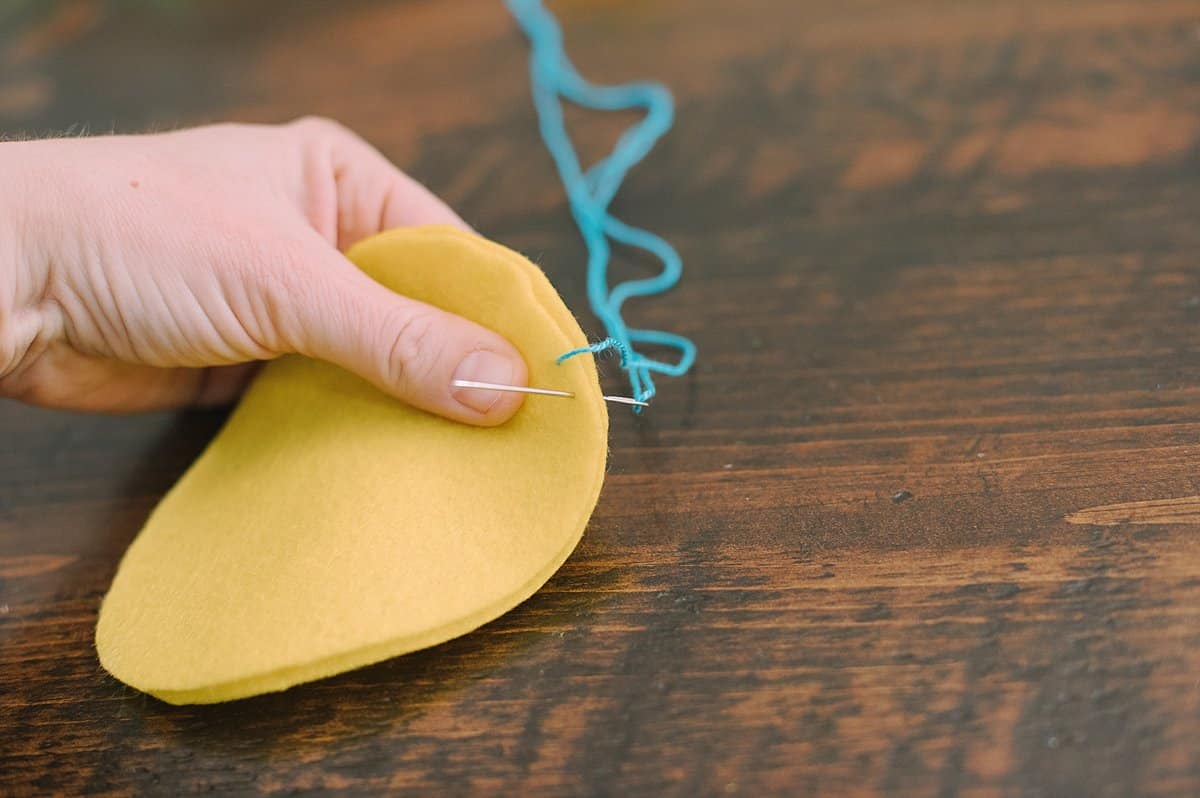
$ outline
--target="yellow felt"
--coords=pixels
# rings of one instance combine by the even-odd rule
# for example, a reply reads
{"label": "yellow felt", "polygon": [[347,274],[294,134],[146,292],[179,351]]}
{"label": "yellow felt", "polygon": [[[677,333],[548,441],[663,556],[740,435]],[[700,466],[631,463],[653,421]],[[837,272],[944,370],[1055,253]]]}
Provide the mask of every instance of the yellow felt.
{"label": "yellow felt", "polygon": [[213,443],[161,502],[125,556],[100,612],[95,640],[102,665],[119,680],[171,703],[209,703],[274,691],[432,645],[463,634],[503,614],[535,592],[574,550],[598,497],[605,470],[608,418],[591,357],[580,357],[555,365],[558,354],[586,344],[584,334],[540,270],[511,250],[450,228],[434,227],[387,232],[354,246],[348,257],[388,288],[475,320],[512,340],[529,364],[531,384],[575,391],[576,399],[530,397],[510,423],[491,429],[463,426],[404,406],[346,371],[300,357],[284,357],[265,368]]}

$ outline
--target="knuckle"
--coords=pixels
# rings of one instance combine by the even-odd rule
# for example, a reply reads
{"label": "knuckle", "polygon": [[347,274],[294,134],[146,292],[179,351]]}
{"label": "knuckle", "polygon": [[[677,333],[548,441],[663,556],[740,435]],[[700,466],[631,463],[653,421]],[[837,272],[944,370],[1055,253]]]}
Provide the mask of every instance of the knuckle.
{"label": "knuckle", "polygon": [[404,313],[397,311],[385,322],[384,329],[389,330],[386,348],[387,358],[383,371],[389,384],[409,388],[424,383],[432,376],[440,357],[440,351],[437,319],[433,312],[410,312]]}
{"label": "knuckle", "polygon": [[340,139],[352,135],[348,129],[338,121],[327,117],[316,115],[306,115],[295,120],[289,125],[303,136],[321,140]]}

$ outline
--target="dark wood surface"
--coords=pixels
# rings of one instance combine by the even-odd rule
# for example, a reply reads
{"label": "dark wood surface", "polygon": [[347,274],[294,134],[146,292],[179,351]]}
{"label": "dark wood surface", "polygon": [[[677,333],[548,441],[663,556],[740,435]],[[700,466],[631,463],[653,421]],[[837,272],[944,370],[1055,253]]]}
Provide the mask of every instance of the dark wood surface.
{"label": "dark wood surface", "polygon": [[[618,211],[677,242],[688,268],[675,293],[631,308],[631,319],[694,336],[702,354],[693,375],[670,382],[644,419],[614,415],[609,480],[580,549],[537,596],[484,629],[434,649],[279,694],[222,706],[174,708],[130,691],[101,672],[90,644],[98,603],[146,514],[223,423],[221,413],[108,418],[49,413],[0,401],[0,794],[312,791],[617,795],[857,794],[1091,796],[1200,794],[1200,9],[1195,2],[1008,0],[565,1],[556,3],[579,67],[599,81],[658,76],[677,91],[680,122],[620,195]],[[433,0],[403,3],[228,3],[164,17],[76,1],[3,33],[0,120],[4,131],[143,129],[222,119],[277,121],[312,112],[340,118],[441,193],[485,234],[536,257],[588,329],[580,246],[534,123],[525,71],[526,47],[498,2]],[[570,121],[589,153],[601,152],[626,120],[578,113]],[[618,269],[632,275],[647,264],[624,258]]]}

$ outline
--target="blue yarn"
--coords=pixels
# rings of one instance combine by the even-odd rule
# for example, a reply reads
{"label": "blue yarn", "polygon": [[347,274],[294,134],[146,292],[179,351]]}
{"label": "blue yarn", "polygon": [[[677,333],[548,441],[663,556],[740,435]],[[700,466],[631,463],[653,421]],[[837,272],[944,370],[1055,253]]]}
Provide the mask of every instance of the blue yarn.
{"label": "blue yarn", "polygon": [[[691,368],[697,355],[694,343],[684,336],[657,330],[628,328],[622,316],[623,305],[628,299],[659,294],[676,285],[682,272],[682,262],[676,250],[661,237],[616,219],[607,210],[629,170],[644,158],[674,121],[672,94],[660,84],[643,82],[614,86],[596,86],[580,76],[564,52],[561,28],[539,0],[504,0],[531,43],[530,67],[533,101],[538,115],[541,135],[557,166],[574,218],[588,250],[587,286],[589,303],[609,334],[609,338],[592,346],[570,351],[559,357],[558,362],[580,354],[616,349],[621,353],[621,366],[628,372],[634,398],[645,402],[656,394],[652,373],[681,376]],[[584,172],[564,124],[562,99],[593,110],[645,110],[645,117],[622,133],[613,151]],[[609,285],[608,268],[611,256],[610,240],[649,252],[661,261],[663,268],[656,276]],[[679,361],[670,363],[652,359],[636,351],[634,343],[667,347],[679,351]]]}

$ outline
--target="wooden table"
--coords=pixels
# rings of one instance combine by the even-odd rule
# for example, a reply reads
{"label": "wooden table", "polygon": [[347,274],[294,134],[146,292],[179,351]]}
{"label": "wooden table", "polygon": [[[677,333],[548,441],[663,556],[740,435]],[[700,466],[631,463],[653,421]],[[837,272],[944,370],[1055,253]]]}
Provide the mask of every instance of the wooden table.
{"label": "wooden table", "polygon": [[[632,177],[616,208],[679,245],[688,271],[674,294],[630,308],[634,321],[694,336],[702,354],[691,376],[670,382],[645,418],[614,415],[610,475],[583,544],[543,591],[504,618],[447,645],[281,694],[215,707],[172,708],[127,689],[101,672],[90,644],[97,608],[122,554],[152,507],[223,423],[221,413],[111,418],[75,416],[0,403],[0,793],[320,791],[627,795],[1179,795],[1200,793],[1200,68],[1200,8],[1193,2],[997,0],[739,0],[554,2],[581,70],[601,81],[657,76],[677,91],[679,125]],[[3,35],[0,116],[4,131],[133,130],[221,119],[280,121],[311,112],[340,118],[444,196],[487,235],[535,256],[593,335],[601,333],[582,294],[583,252],[529,106],[525,44],[497,1],[222,4],[177,16],[118,11],[84,0]],[[627,119],[577,113],[570,120],[587,153],[601,153]],[[636,275],[645,263],[623,258],[619,271]]]}

